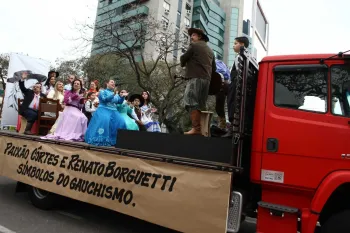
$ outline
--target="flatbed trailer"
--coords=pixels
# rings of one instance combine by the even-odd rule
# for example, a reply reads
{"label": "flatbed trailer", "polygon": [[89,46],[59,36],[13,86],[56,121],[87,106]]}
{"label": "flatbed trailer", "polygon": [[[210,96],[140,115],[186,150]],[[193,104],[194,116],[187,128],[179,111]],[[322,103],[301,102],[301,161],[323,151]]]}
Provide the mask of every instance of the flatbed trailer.
{"label": "flatbed trailer", "polygon": [[[225,157],[212,155],[211,161],[201,159],[197,156],[186,156],[186,149],[182,150],[184,156],[175,156],[111,147],[98,147],[79,142],[73,142],[41,139],[40,137],[1,131],[0,135],[1,139],[0,175],[6,176],[19,182],[17,191],[28,191],[30,199],[34,205],[42,209],[50,209],[58,205],[61,197],[67,197],[117,211],[159,225],[182,232],[226,232],[229,207],[231,177],[232,172],[240,170],[220,160],[228,159],[229,152]],[[132,131],[119,131],[120,137],[127,142],[130,137],[137,140],[144,139],[146,135],[149,141],[158,138],[157,142],[167,139],[180,141],[184,138],[189,143],[211,144],[212,148],[219,147],[223,150],[230,148],[230,141],[198,136],[189,138],[182,135],[169,135],[137,132],[136,137]],[[198,148],[196,155],[203,154],[204,159],[211,152],[204,148]],[[241,207],[241,194],[237,194],[237,212]],[[168,151],[173,150],[177,147],[168,145]],[[193,148],[189,148],[188,153],[193,152]]]}
{"label": "flatbed trailer", "polygon": [[242,47],[235,81],[233,135],[232,140],[205,137],[128,131],[118,131],[117,148],[93,147],[83,143],[44,140],[36,137],[0,132],[0,174],[19,181],[18,190],[26,186],[33,205],[46,210],[57,204],[56,194],[94,204],[182,232],[196,233],[237,232],[245,216],[257,218],[257,233],[315,233],[318,224],[321,233],[350,233],[350,227],[350,161],[349,127],[350,117],[350,56],[344,53],[333,54],[311,54],[265,57],[258,65]]}

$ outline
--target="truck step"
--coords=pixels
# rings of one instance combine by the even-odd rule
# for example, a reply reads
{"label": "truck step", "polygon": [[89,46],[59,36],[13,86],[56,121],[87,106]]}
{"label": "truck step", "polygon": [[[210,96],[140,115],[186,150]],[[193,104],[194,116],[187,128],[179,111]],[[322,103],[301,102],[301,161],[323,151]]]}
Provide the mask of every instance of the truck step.
{"label": "truck step", "polygon": [[229,210],[227,224],[227,232],[232,233],[237,233],[239,230],[241,221],[242,209],[242,203],[243,201],[242,194],[238,192],[234,191],[235,192],[232,192]]}

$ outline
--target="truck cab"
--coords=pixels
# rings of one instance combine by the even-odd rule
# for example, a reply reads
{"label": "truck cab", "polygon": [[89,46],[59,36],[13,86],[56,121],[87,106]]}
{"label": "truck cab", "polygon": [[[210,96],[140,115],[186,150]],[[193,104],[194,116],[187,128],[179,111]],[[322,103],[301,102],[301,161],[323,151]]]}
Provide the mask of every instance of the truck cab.
{"label": "truck cab", "polygon": [[350,57],[342,53],[334,56],[330,54],[275,56],[266,57],[259,64],[259,71],[255,62],[250,58],[248,53],[242,50],[240,70],[236,80],[235,115],[233,144],[234,150],[234,158],[233,165],[244,168],[241,178],[233,182],[233,187],[243,187],[246,196],[243,211],[250,215],[257,215],[257,232],[284,233],[295,232],[299,229],[303,233],[313,233],[318,222],[321,227],[321,232],[350,232],[350,202],[348,198],[350,191],[350,145],[348,141],[350,137]]}

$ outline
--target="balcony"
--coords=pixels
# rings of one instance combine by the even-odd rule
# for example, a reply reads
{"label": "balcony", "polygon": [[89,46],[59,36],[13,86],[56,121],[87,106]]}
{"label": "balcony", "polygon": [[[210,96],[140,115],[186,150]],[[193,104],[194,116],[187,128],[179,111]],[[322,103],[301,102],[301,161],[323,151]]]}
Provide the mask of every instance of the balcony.
{"label": "balcony", "polygon": [[149,14],[149,8],[146,6],[140,6],[135,9],[133,9],[119,15],[113,16],[115,17],[110,17],[104,20],[97,23],[98,25],[98,27],[102,27],[112,24],[110,23],[115,23],[121,21],[121,20],[126,21],[132,21],[132,18],[138,16],[145,16]]}

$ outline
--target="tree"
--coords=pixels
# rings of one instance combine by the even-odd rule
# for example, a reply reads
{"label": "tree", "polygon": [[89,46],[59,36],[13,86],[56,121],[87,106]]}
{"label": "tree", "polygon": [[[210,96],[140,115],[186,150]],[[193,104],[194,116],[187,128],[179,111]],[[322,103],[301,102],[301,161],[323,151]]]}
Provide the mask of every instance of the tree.
{"label": "tree", "polygon": [[3,87],[3,90],[7,89],[6,88],[6,83],[5,79],[7,78],[9,63],[10,58],[9,54],[0,54],[0,76]]}
{"label": "tree", "polygon": [[[90,25],[82,25],[80,30],[83,42],[82,46],[92,43],[92,60],[114,57],[119,70],[115,71],[115,74],[123,85],[136,84],[135,89],[145,90],[149,91],[152,97],[152,102],[158,110],[160,124],[163,123],[168,127],[169,131],[177,131],[178,124],[183,114],[183,108],[180,106],[182,101],[184,86],[184,81],[181,79],[175,79],[174,75],[182,71],[178,66],[177,57],[181,47],[186,47],[188,42],[188,38],[171,24],[164,21],[159,21],[150,16],[143,15],[138,4],[130,5],[123,6],[126,13],[117,16],[121,21],[115,21],[117,13],[116,10],[107,10],[103,16],[103,20],[93,27]],[[83,35],[87,28],[95,28],[93,38]],[[131,16],[130,11],[134,11],[134,16]],[[129,76],[121,74],[126,72]]]}
{"label": "tree", "polygon": [[94,80],[98,80],[100,84],[105,83],[110,79],[114,79],[117,83],[119,85],[129,84],[133,82],[127,78],[133,75],[132,70],[128,68],[120,57],[113,54],[107,55],[96,55],[91,57],[85,61],[82,67],[83,72],[88,78],[89,83]]}
{"label": "tree", "polygon": [[84,58],[77,58],[79,59],[71,60],[56,59],[56,71],[60,73],[59,79],[63,81],[65,80],[65,79],[68,75],[72,75],[81,76],[83,73],[82,68],[86,59]]}

